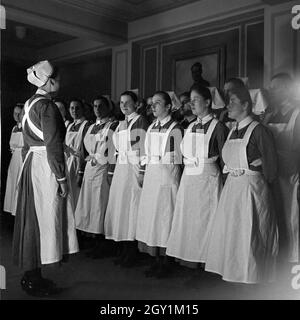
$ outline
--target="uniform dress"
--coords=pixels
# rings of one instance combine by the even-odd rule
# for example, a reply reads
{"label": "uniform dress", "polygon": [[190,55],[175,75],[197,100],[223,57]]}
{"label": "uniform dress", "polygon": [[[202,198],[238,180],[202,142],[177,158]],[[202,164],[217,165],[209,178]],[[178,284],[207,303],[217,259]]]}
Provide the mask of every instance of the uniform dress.
{"label": "uniform dress", "polygon": [[181,145],[185,166],[177,196],[172,226],[167,246],[167,255],[191,262],[205,262],[208,242],[211,226],[214,217],[221,192],[222,186],[222,181],[220,169],[220,161],[219,157],[228,133],[228,129],[217,120],[210,113],[201,120],[198,120],[191,124],[186,131]]}
{"label": "uniform dress", "polygon": [[278,210],[278,219],[280,239],[280,246],[282,245],[286,257],[289,262],[299,262],[299,205],[297,197],[297,191],[299,187],[299,168],[300,146],[300,110],[287,104],[284,109],[278,113],[268,114],[265,120],[269,128],[274,134],[279,165],[278,183],[276,186],[277,190],[276,202]]}
{"label": "uniform dress", "polygon": [[73,194],[73,207],[75,211],[79,194],[80,192],[80,188],[77,184],[77,179],[79,168],[79,166],[83,156],[82,152],[82,145],[84,136],[88,127],[88,121],[83,118],[76,120],[68,126],[65,139],[65,151],[67,162],[67,167],[70,178],[71,186],[71,190]]}
{"label": "uniform dress", "polygon": [[74,214],[71,203],[72,199],[70,194],[65,198],[58,196],[59,181],[64,181],[66,174],[63,146],[65,131],[64,124],[58,109],[47,93],[40,88],[35,95],[26,102],[24,108],[25,112],[22,122],[24,141],[24,151],[26,155],[18,184],[18,190],[13,245],[13,257],[16,264],[24,269],[31,270],[38,268],[42,265],[58,262],[62,259],[63,254],[74,253],[78,251]]}
{"label": "uniform dress", "polygon": [[180,126],[181,125],[183,129],[187,129],[191,123],[192,123],[197,120],[197,117],[195,117],[190,120],[186,119],[186,118],[180,122]]}
{"label": "uniform dress", "polygon": [[276,151],[272,135],[265,127],[248,116],[239,123],[238,129],[231,130],[222,150],[222,157],[225,164],[223,171],[229,173],[222,191],[209,239],[205,270],[220,274],[224,280],[228,281],[246,283],[256,283],[262,281],[274,280],[275,261],[278,249],[278,236],[276,220],[268,183],[274,181],[277,171]]}
{"label": "uniform dress", "polygon": [[84,146],[88,154],[91,158],[87,163],[84,170],[84,175],[75,213],[76,224],[76,228],[85,232],[97,234],[104,234],[104,219],[108,201],[110,187],[108,183],[109,155],[111,155],[113,148],[112,135],[117,126],[118,122],[112,122],[106,119],[107,120],[99,120],[94,124],[90,126],[84,138]]}
{"label": "uniform dress", "polygon": [[137,213],[141,191],[141,187],[138,182],[138,175],[143,173],[144,168],[141,164],[141,158],[145,155],[144,146],[145,134],[148,127],[148,122],[144,117],[134,112],[129,115],[127,120],[121,121],[116,130],[113,136],[114,144],[118,153],[118,157],[111,185],[108,204],[105,219],[104,226],[105,238],[117,241],[134,241],[136,238],[136,233]]}
{"label": "uniform dress", "polygon": [[157,255],[157,248],[164,248],[158,250],[164,255],[171,228],[175,203],[181,175],[181,170],[182,158],[180,150],[180,145],[182,138],[182,129],[177,122],[171,119],[171,116],[168,116],[160,122],[158,120],[151,125],[148,130],[145,143],[146,154],[145,161],[147,164],[143,186],[138,213],[137,231],[136,238],[143,245],[139,244],[139,249],[152,255]]}
{"label": "uniform dress", "polygon": [[22,127],[20,122],[18,125],[14,126],[11,135],[9,144],[12,155],[8,170],[5,196],[4,201],[4,205],[3,210],[7,212],[13,213],[15,211],[15,207],[17,200],[16,196],[17,180],[21,170],[22,164],[22,154],[23,140]]}

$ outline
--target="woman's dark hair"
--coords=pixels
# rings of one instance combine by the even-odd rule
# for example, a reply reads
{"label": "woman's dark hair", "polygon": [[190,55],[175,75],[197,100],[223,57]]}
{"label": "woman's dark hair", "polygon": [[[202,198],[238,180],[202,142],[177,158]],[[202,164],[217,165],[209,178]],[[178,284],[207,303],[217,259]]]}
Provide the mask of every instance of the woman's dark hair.
{"label": "woman's dark hair", "polygon": [[236,88],[246,87],[243,81],[239,78],[233,78],[235,77],[231,78],[230,78],[225,81],[225,83],[232,83],[235,89]]}
{"label": "woman's dark hair", "polygon": [[108,100],[105,96],[99,95],[97,96],[93,99],[93,101],[98,100],[104,101],[105,105],[109,108],[110,108],[110,104]]}
{"label": "woman's dark hair", "polygon": [[138,98],[137,96],[134,92],[130,91],[125,91],[119,96],[124,96],[126,95],[131,97],[135,104],[136,102],[137,104]]}
{"label": "woman's dark hair", "polygon": [[252,105],[253,105],[251,97],[249,92],[247,88],[245,87],[241,87],[237,88],[233,88],[232,90],[229,90],[229,95],[233,95],[232,94],[236,95],[241,102],[241,103],[245,103],[248,102],[248,104],[247,111],[248,115],[252,113]]}
{"label": "woman's dark hair", "polygon": [[202,86],[198,84],[194,84],[191,88],[190,92],[194,91],[198,93],[200,95],[206,100],[209,100],[210,102],[208,108],[210,111],[212,108],[212,98],[210,90],[206,87]]}
{"label": "woman's dark hair", "polygon": [[109,99],[102,95],[100,95],[96,96],[93,100],[93,101],[98,100],[99,100],[103,101],[107,108],[108,114],[109,117],[113,115],[114,111],[114,106],[112,101],[110,100],[109,102]]}
{"label": "woman's dark hair", "polygon": [[71,98],[69,102],[69,107],[72,101],[73,102],[78,102],[83,110],[84,108],[84,102],[80,99],[76,97],[72,97],[74,98]]}
{"label": "woman's dark hair", "polygon": [[166,105],[170,104],[172,107],[172,101],[170,96],[167,92],[163,91],[156,91],[153,96],[156,95],[156,94],[161,96],[165,102]]}

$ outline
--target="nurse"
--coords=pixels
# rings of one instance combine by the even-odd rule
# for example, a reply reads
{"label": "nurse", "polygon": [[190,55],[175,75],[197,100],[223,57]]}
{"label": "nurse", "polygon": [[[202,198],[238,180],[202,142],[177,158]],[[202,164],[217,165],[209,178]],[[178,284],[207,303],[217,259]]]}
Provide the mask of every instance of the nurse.
{"label": "nurse", "polygon": [[181,167],[182,159],[180,149],[180,145],[182,138],[182,129],[178,123],[172,119],[171,114],[172,101],[169,95],[163,91],[157,91],[152,98],[153,102],[152,108],[154,116],[158,119],[148,128],[145,144],[146,155],[145,160],[147,164],[144,183],[139,206],[138,215],[136,239],[140,242],[139,247],[140,250],[156,257],[156,263],[145,272],[146,276],[165,277],[168,272],[168,260],[165,254],[168,240],[170,233],[176,197],[181,175]]}
{"label": "nurse", "polygon": [[87,155],[85,159],[86,165],[83,163],[80,164],[80,170],[84,172],[83,180],[81,188],[75,213],[76,224],[76,228],[85,232],[97,235],[97,244],[91,255],[95,258],[101,253],[101,246],[104,236],[104,219],[108,201],[110,185],[110,179],[108,175],[109,163],[112,162],[114,155],[114,149],[112,141],[112,135],[119,122],[113,122],[109,120],[112,110],[112,108],[107,98],[103,96],[97,96],[93,103],[95,116],[97,117],[96,123],[90,126],[87,131],[83,140],[83,146]]}
{"label": "nurse", "polygon": [[21,283],[22,287],[28,294],[36,296],[47,296],[60,292],[52,281],[41,277],[41,266],[61,262],[64,254],[78,252],[78,247],[74,217],[71,202],[71,197],[68,193],[69,188],[67,182],[65,160],[63,147],[64,143],[65,127],[59,111],[52,98],[59,89],[60,81],[58,70],[47,61],[42,61],[27,70],[27,77],[28,81],[38,87],[37,91],[25,104],[22,122],[24,142],[23,150],[26,155],[18,185],[18,193],[13,243],[13,253],[14,263],[25,271]]}
{"label": "nurse", "polygon": [[84,156],[81,151],[83,150],[82,147],[84,137],[89,125],[88,121],[84,118],[84,109],[83,102],[76,98],[71,100],[69,110],[70,114],[74,121],[68,126],[65,139],[65,152],[67,160],[67,166],[71,184],[71,190],[73,194],[73,207],[75,211],[79,194],[83,176],[84,172],[83,170],[80,170],[79,165]]}
{"label": "nurse", "polygon": [[125,115],[125,120],[120,122],[114,134],[114,143],[118,154],[117,163],[113,174],[105,220],[104,225],[104,231],[106,239],[110,239],[123,244],[121,255],[114,263],[119,264],[125,267],[129,267],[134,264],[137,251],[136,236],[137,213],[144,176],[144,167],[141,163],[141,159],[145,155],[144,146],[145,134],[148,127],[148,121],[136,112],[138,100],[136,94],[131,91],[126,91],[121,94],[120,103],[121,112]]}
{"label": "nurse", "polygon": [[6,187],[3,210],[12,214],[13,214],[17,199],[16,196],[17,180],[21,170],[22,164],[22,150],[23,144],[22,123],[21,125],[23,105],[18,104],[14,109],[13,116],[17,124],[13,128],[12,130],[9,144],[12,155],[8,170],[7,177]]}
{"label": "nurse", "polygon": [[191,89],[191,109],[197,120],[190,124],[185,133],[181,146],[181,150],[184,157],[184,170],[177,195],[172,225],[170,235],[167,244],[167,255],[175,257],[185,261],[197,263],[204,263],[206,259],[208,240],[213,220],[219,199],[222,187],[221,171],[223,166],[221,156],[221,152],[229,130],[213,116],[211,107],[212,103],[212,97],[209,89],[195,84]]}
{"label": "nurse", "polygon": [[246,88],[237,88],[231,90],[229,94],[229,103],[228,107],[229,117],[236,120],[237,126],[231,130],[222,150],[222,157],[225,164],[223,172],[228,174],[219,202],[209,239],[205,270],[220,274],[225,281],[253,284],[262,281],[273,280],[276,254],[278,250],[278,237],[276,220],[273,208],[273,201],[270,194],[270,185],[276,177],[277,171],[277,159],[274,141],[272,136],[268,129],[254,120],[251,115],[252,105],[250,94]]}
{"label": "nurse", "polygon": [[292,79],[288,74],[283,73],[273,76],[271,81],[269,93],[270,93],[270,103],[273,111],[267,114],[264,120],[268,127],[274,134],[279,165],[279,170],[278,181],[276,185],[276,206],[278,209],[278,221],[280,245],[280,257],[282,261],[295,263],[299,261],[299,205],[297,197],[297,192],[299,187],[300,151],[300,109],[295,104],[292,99]]}

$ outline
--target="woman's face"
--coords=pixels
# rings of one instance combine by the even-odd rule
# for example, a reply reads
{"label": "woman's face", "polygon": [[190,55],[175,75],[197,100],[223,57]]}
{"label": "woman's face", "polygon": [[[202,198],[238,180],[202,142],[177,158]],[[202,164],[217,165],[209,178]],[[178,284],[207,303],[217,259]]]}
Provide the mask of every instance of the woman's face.
{"label": "woman's face", "polygon": [[50,91],[51,93],[55,93],[59,91],[60,87],[60,77],[59,75],[54,79],[51,78],[50,81],[51,87]]}
{"label": "woman's face", "polygon": [[126,95],[122,95],[120,101],[120,108],[122,112],[125,116],[127,116],[133,113],[136,109],[136,105],[131,97],[132,96]]}
{"label": "woman's face", "polygon": [[20,107],[15,107],[14,110],[13,115],[14,119],[17,123],[20,122],[21,122],[21,118],[22,110]]}
{"label": "woman's face", "polygon": [[211,101],[207,100],[201,95],[196,91],[192,91],[191,94],[191,109],[194,115],[199,116],[207,112],[210,102]]}
{"label": "woman's face", "polygon": [[229,103],[227,107],[228,111],[228,114],[229,118],[236,120],[240,119],[243,114],[247,112],[247,103],[242,103],[236,94],[230,94],[229,92]]}
{"label": "woman's face", "polygon": [[162,96],[159,94],[155,94],[152,99],[152,109],[153,115],[159,119],[163,119],[164,118],[169,114],[171,107],[171,105],[166,105],[166,103]]}
{"label": "woman's face", "polygon": [[109,114],[109,107],[107,106],[105,101],[101,99],[95,99],[93,103],[94,113],[96,117],[100,119],[100,118],[104,118],[108,116]]}
{"label": "woman's face", "polygon": [[190,116],[192,113],[190,101],[190,98],[187,96],[182,96],[179,98],[182,105],[181,109],[180,107],[181,113],[184,116]]}
{"label": "woman's face", "polygon": [[80,119],[83,115],[83,111],[81,103],[77,101],[71,101],[69,110],[70,112],[71,117],[75,120]]}

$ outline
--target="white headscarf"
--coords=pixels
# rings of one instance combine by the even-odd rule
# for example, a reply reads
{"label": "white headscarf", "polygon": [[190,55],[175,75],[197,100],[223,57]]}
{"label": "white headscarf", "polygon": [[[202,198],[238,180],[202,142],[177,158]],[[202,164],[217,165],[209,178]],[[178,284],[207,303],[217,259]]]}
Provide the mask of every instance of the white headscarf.
{"label": "white headscarf", "polygon": [[27,80],[34,85],[38,87],[41,87],[46,84],[46,83],[53,72],[53,66],[48,62],[50,61],[44,60],[46,61],[41,61],[31,67],[27,69]]}

